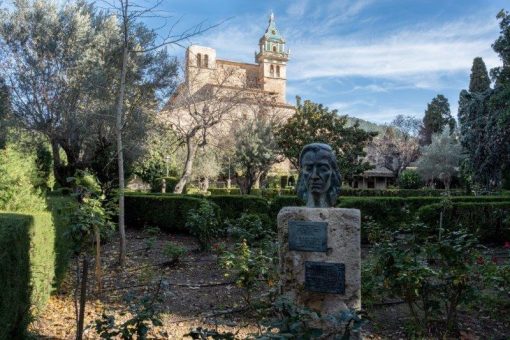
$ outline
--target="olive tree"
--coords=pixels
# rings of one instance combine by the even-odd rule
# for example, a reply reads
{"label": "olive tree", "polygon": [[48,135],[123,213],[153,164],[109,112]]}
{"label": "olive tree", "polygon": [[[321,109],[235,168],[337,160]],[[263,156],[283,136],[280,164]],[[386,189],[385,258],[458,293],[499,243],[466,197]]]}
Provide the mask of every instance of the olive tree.
{"label": "olive tree", "polygon": [[427,181],[429,185],[432,185],[434,179],[439,179],[443,182],[445,189],[449,190],[452,178],[454,176],[458,173],[460,164],[463,158],[462,151],[462,147],[456,139],[455,135],[450,133],[446,130],[439,134],[433,135],[431,144],[422,148],[422,155],[418,161],[417,166],[418,173]]}

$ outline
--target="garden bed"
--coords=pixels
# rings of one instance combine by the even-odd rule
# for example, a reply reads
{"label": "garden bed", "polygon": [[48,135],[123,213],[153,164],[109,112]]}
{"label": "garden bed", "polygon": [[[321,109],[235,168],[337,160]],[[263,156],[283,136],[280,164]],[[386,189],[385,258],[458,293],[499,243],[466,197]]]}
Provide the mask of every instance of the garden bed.
{"label": "garden bed", "polygon": [[[132,315],[128,310],[134,307],[140,307],[144,296],[152,298],[159,286],[160,301],[155,303],[155,309],[159,312],[163,326],[152,328],[149,338],[168,339],[180,339],[194,327],[205,327],[223,332],[234,332],[240,340],[257,331],[257,320],[252,314],[246,311],[241,289],[224,276],[224,270],[219,267],[216,254],[199,252],[197,243],[193,237],[186,235],[164,234],[151,235],[145,231],[128,231],[128,259],[125,271],[119,271],[116,266],[118,246],[117,242],[107,244],[103,247],[104,271],[104,285],[102,294],[97,294],[93,277],[89,281],[89,294],[87,302],[85,322],[86,327],[85,338],[94,339],[99,337],[94,328],[94,320],[101,318],[103,313],[114,316],[117,321],[129,319]],[[75,337],[76,322],[74,295],[75,278],[77,259],[71,264],[69,273],[58,295],[52,296],[45,310],[31,325],[30,330],[37,338],[68,339]],[[406,305],[393,298],[387,297],[381,302],[363,306],[370,321],[363,328],[364,337],[370,339],[405,338],[407,329],[406,322],[410,317]],[[462,311],[459,317],[461,333],[466,339],[488,336],[498,338],[504,338],[510,334],[510,325],[507,318],[484,312]],[[165,245],[169,242],[183,247],[187,250],[180,263],[168,265],[168,259],[164,252]],[[503,249],[486,251],[497,254],[497,263],[508,263],[507,251]],[[369,260],[369,248],[362,247],[363,262]],[[267,292],[267,286],[256,294],[263,295]]]}

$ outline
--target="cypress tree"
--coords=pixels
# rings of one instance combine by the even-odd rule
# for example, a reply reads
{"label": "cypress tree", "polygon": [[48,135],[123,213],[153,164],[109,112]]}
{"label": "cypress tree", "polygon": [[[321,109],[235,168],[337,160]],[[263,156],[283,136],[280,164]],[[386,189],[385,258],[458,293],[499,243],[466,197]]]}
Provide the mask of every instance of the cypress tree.
{"label": "cypress tree", "polygon": [[432,100],[428,105],[424,115],[422,127],[420,133],[420,145],[429,145],[431,142],[432,134],[441,133],[447,124],[452,132],[455,127],[455,121],[451,114],[449,103],[447,98],[443,95],[439,94],[434,98]]}
{"label": "cypress tree", "polygon": [[490,88],[490,81],[486,66],[482,58],[481,57],[477,57],[473,60],[473,64],[471,70],[469,89],[469,92],[484,92]]}

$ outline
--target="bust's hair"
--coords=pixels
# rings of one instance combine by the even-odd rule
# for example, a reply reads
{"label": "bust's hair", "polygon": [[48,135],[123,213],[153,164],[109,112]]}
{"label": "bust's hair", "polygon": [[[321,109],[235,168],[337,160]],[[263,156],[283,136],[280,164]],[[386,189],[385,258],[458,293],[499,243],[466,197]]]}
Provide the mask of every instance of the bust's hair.
{"label": "bust's hair", "polygon": [[337,162],[336,157],[330,145],[322,143],[310,143],[312,144],[305,145],[302,150],[299,157],[299,175],[296,187],[298,197],[306,202],[308,197],[308,193],[306,184],[304,181],[301,170],[302,166],[302,160],[305,154],[311,151],[316,153],[320,151],[326,151],[329,155],[328,161],[333,171],[331,180],[331,184],[326,194],[327,199],[331,207],[335,206],[337,197],[340,193],[341,185],[341,175],[338,166]]}

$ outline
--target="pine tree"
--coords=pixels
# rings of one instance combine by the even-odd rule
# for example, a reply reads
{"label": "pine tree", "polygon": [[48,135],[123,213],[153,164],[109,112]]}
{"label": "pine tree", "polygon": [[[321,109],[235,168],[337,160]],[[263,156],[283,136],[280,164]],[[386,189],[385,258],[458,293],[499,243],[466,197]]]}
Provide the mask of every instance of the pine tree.
{"label": "pine tree", "polygon": [[490,88],[490,81],[486,66],[482,58],[481,57],[477,57],[473,60],[473,64],[471,70],[469,89],[469,92],[484,92]]}
{"label": "pine tree", "polygon": [[420,145],[429,145],[432,139],[432,135],[438,133],[442,133],[445,127],[448,125],[451,133],[455,127],[455,121],[451,114],[449,103],[447,98],[443,95],[439,94],[434,98],[432,100],[428,105],[424,115],[422,128],[420,132]]}

